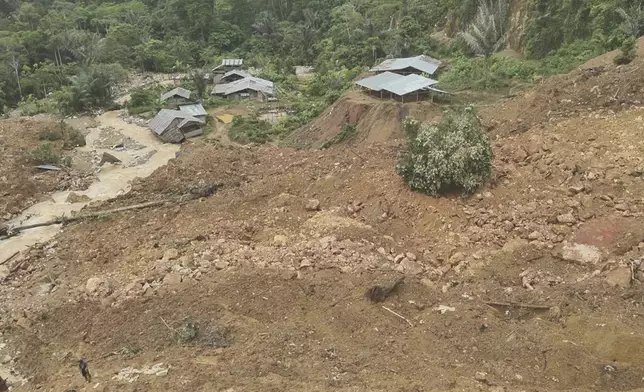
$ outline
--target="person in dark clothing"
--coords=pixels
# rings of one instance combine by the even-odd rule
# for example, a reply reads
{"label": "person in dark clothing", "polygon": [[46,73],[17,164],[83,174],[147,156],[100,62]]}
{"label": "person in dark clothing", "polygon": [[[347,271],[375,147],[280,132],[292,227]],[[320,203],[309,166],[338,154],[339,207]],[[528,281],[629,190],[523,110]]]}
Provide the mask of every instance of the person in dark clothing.
{"label": "person in dark clothing", "polygon": [[88,367],[88,363],[86,360],[82,359],[79,362],[79,366],[81,373],[84,378],[88,383],[91,382],[92,377]]}

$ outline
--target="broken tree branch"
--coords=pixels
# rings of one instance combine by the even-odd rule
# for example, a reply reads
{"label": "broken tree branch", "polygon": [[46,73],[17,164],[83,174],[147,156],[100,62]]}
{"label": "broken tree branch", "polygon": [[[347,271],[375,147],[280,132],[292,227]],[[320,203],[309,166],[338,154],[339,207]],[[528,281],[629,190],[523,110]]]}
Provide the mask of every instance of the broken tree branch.
{"label": "broken tree branch", "polygon": [[382,308],[408,323],[412,328],[413,326],[413,325],[408,319],[396,312],[383,305]]}
{"label": "broken tree branch", "polygon": [[158,201],[150,202],[108,210],[99,211],[94,213],[84,214],[72,217],[59,217],[50,221],[16,227],[12,228],[8,227],[4,227],[0,228],[0,234],[9,237],[13,236],[22,231],[34,228],[42,227],[78,221],[85,219],[93,218],[133,210],[135,210],[159,206],[172,200],[164,200],[162,201]]}
{"label": "broken tree branch", "polygon": [[21,252],[17,251],[14,253],[9,257],[3,261],[0,261],[0,265],[2,265],[10,261],[11,260]]}
{"label": "broken tree branch", "polygon": [[492,302],[485,302],[486,305],[493,307],[501,307],[522,308],[538,310],[548,310],[552,308],[552,306],[546,305],[535,305],[519,303],[512,303]]}

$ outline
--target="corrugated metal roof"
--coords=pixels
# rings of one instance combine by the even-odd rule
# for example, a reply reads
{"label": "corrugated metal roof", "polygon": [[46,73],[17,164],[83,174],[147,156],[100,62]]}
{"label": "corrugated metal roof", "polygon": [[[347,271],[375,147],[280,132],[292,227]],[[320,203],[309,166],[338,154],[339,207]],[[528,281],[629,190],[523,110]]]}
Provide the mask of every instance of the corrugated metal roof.
{"label": "corrugated metal roof", "polygon": [[161,95],[161,100],[164,101],[174,96],[179,96],[189,100],[191,93],[189,90],[179,87],[177,87]]}
{"label": "corrugated metal roof", "polygon": [[195,122],[203,123],[203,121],[186,113],[179,110],[163,109],[149,122],[148,127],[159,136],[171,125],[174,120],[178,119],[182,120],[179,126],[180,127],[190,122]]}
{"label": "corrugated metal roof", "polygon": [[400,96],[406,95],[413,92],[421,90],[438,83],[438,82],[432,79],[426,78],[422,76],[414,74],[410,74],[402,77],[396,80],[394,80],[382,86],[381,85],[382,89],[393,93]]}
{"label": "corrugated metal roof", "polygon": [[436,80],[430,79],[419,75],[413,74],[407,75],[405,76],[389,72],[384,72],[384,73],[361,80],[355,83],[376,92],[384,90],[400,96],[405,95],[420,90],[425,89],[438,83]]}
{"label": "corrugated metal roof", "polygon": [[241,70],[233,70],[226,72],[223,77],[224,78],[226,78],[232,75],[236,75],[240,76],[244,78],[249,77],[253,76],[252,75],[245,71]]}
{"label": "corrugated metal roof", "polygon": [[363,79],[355,83],[358,85],[369,89],[373,91],[381,91],[382,87],[381,86],[389,83],[402,77],[401,75],[390,72],[385,72],[380,74]]}
{"label": "corrugated metal roof", "polygon": [[223,59],[221,65],[224,66],[239,66],[243,65],[243,59]]}
{"label": "corrugated metal roof", "polygon": [[179,105],[179,110],[185,112],[190,115],[195,117],[200,116],[206,116],[207,114],[206,110],[205,109],[202,104],[191,104],[187,105]]}
{"label": "corrugated metal roof", "polygon": [[431,75],[435,73],[442,63],[441,61],[424,55],[414,57],[391,59],[383,61],[381,64],[371,69],[372,72],[395,71],[402,70],[408,68],[412,68]]}
{"label": "corrugated metal roof", "polygon": [[228,95],[248,89],[262,92],[268,95],[274,95],[274,83],[270,81],[254,77],[247,77],[247,78],[226,84],[216,85],[214,91],[215,94],[224,95]]}

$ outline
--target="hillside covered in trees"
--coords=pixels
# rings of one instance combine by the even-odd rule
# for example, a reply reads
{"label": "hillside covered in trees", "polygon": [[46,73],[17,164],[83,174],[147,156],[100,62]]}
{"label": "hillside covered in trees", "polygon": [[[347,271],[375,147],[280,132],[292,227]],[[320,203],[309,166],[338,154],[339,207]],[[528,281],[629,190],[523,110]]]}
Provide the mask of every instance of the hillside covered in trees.
{"label": "hillside covered in trees", "polygon": [[[111,87],[130,70],[161,72],[187,71],[216,63],[224,56],[244,57],[248,64],[284,74],[291,73],[294,65],[314,65],[317,72],[335,71],[371,65],[381,58],[425,53],[446,58],[460,58],[457,69],[469,73],[467,59],[476,54],[488,55],[509,45],[529,59],[538,60],[543,73],[564,71],[587,58],[607,50],[618,48],[628,36],[638,36],[644,33],[644,7],[641,0],[513,0],[509,1],[447,0],[237,0],[143,0],[123,1],[3,0],[0,4],[0,49],[2,65],[0,69],[0,107],[11,108],[22,100],[43,98],[54,92],[56,100],[72,110],[107,104],[112,94]],[[513,64],[508,76],[527,73],[521,65]]]}

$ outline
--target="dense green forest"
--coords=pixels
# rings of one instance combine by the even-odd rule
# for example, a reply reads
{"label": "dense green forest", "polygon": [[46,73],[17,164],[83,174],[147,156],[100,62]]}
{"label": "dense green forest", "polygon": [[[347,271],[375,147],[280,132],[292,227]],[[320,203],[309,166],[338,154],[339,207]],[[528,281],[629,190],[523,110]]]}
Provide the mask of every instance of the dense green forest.
{"label": "dense green forest", "polygon": [[[110,101],[113,84],[130,70],[162,72],[185,71],[214,64],[225,56],[244,57],[248,64],[279,74],[291,73],[295,65],[314,65],[320,74],[368,66],[385,57],[412,55],[423,53],[454,60],[454,79],[467,81],[470,73],[482,72],[471,60],[474,54],[490,55],[505,46],[505,35],[513,10],[519,7],[529,11],[523,46],[519,49],[527,58],[540,61],[517,64],[500,61],[505,76],[531,77],[538,69],[542,73],[563,71],[588,57],[620,46],[626,37],[644,34],[644,0],[502,0],[301,0],[138,0],[126,1],[0,0],[0,108],[12,107],[21,101],[39,99],[51,94],[69,110],[105,105]],[[432,33],[446,29],[454,39],[449,42],[434,40]],[[490,15],[481,14],[481,4],[485,7]],[[493,7],[503,2],[507,7]]]}

